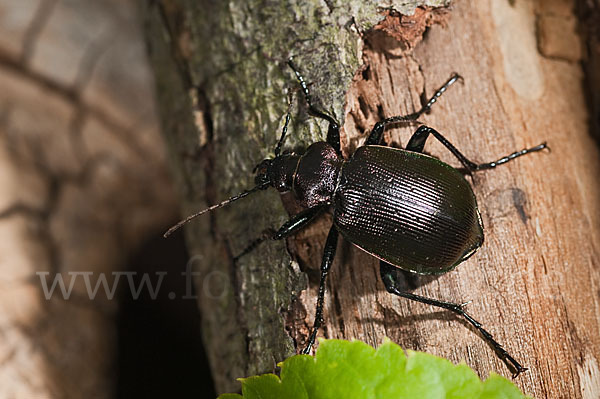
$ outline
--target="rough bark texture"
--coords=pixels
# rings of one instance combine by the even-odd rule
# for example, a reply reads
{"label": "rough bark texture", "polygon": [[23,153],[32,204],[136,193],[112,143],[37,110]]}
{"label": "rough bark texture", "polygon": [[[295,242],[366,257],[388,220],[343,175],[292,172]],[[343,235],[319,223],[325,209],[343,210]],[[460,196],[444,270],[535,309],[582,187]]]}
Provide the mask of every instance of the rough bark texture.
{"label": "rough bark texture", "polygon": [[[148,43],[157,74],[163,124],[187,213],[252,186],[252,167],[272,154],[286,109],[286,88],[298,86],[283,61],[295,54],[316,98],[343,123],[342,144],[345,155],[351,154],[379,118],[415,111],[424,93],[432,93],[454,70],[465,76],[465,83],[452,88],[423,120],[443,133],[472,160],[485,161],[547,140],[553,152],[534,154],[493,171],[476,174],[473,181],[486,229],[486,242],[480,251],[456,270],[438,278],[413,278],[406,282],[416,293],[458,302],[474,299],[469,309],[530,370],[516,382],[533,397],[597,397],[600,387],[597,359],[600,355],[599,252],[600,202],[597,178],[600,167],[597,148],[588,133],[587,111],[582,88],[581,50],[572,1],[458,1],[449,8],[395,6],[404,16],[373,2],[209,2],[165,1],[146,4]],[[233,266],[232,257],[267,228],[280,226],[296,209],[291,201],[271,190],[257,194],[189,225],[187,235],[191,251],[198,256],[199,287],[211,290],[201,295],[204,335],[218,391],[237,390],[234,378],[273,370],[276,363],[302,347],[313,319],[318,269],[330,217],[326,216],[286,243],[268,242]],[[406,348],[423,350],[457,361],[464,360],[484,377],[492,371],[511,374],[473,330],[449,314],[388,295],[381,284],[376,260],[343,241],[327,285],[325,328],[319,335],[331,338],[357,338],[378,346],[386,335]],[[301,97],[297,96],[288,147],[302,146],[325,137],[326,125],[308,116]],[[425,150],[453,165],[459,163],[433,138]],[[406,145],[411,129],[388,130],[387,139],[396,145]]]}
{"label": "rough bark texture", "polygon": [[100,294],[92,301],[80,276],[68,301],[57,290],[50,300],[45,298],[38,272],[48,273],[49,287],[56,274],[62,275],[68,288],[70,278],[68,272],[93,272],[92,286],[100,273],[123,270],[127,257],[151,234],[175,218],[176,205],[174,192],[165,164],[164,145],[159,134],[153,99],[152,75],[148,67],[134,2],[108,0],[87,2],[63,0],[15,1],[2,0],[0,8],[0,270],[0,396],[8,398],[108,398],[114,396],[116,369],[116,328],[117,300]]}

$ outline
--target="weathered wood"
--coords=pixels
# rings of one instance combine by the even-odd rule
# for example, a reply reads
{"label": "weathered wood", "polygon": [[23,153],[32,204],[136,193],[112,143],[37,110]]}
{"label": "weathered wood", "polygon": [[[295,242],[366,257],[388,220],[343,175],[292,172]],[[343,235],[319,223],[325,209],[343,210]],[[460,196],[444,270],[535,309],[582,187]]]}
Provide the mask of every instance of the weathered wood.
{"label": "weathered wood", "polygon": [[[448,275],[413,281],[416,293],[458,302],[473,299],[469,309],[529,370],[516,383],[535,397],[596,397],[600,387],[597,358],[600,354],[599,260],[600,194],[596,177],[600,169],[597,147],[589,137],[579,55],[571,2],[457,1],[446,15],[441,10],[419,9],[410,19],[394,14],[378,26],[379,32],[364,33],[383,18],[370,2],[340,7],[330,4],[253,2],[248,6],[232,2],[163,2],[148,8],[151,51],[157,70],[163,117],[174,165],[183,186],[187,212],[252,186],[251,168],[270,153],[277,139],[286,107],[285,88],[297,85],[282,61],[294,53],[317,98],[344,123],[343,142],[345,154],[351,154],[380,117],[409,113],[417,108],[422,92],[431,93],[454,71],[462,73],[466,83],[452,87],[423,121],[443,132],[464,153],[475,161],[486,161],[547,140],[553,152],[533,154],[497,169],[476,174],[473,181],[486,229],[486,243],[476,255]],[[325,217],[287,243],[293,262],[281,243],[267,243],[233,267],[232,256],[267,227],[275,227],[287,218],[277,194],[269,190],[189,225],[188,240],[193,252],[201,255],[199,285],[214,289],[207,278],[222,274],[223,296],[202,295],[204,334],[218,390],[236,390],[235,377],[267,371],[305,341],[314,313],[317,271],[330,217]],[[346,242],[340,244],[328,285],[324,330],[318,336],[364,340],[378,346],[386,335],[406,348],[423,350],[457,361],[464,360],[484,377],[492,371],[511,374],[475,332],[450,314],[386,294],[374,259]],[[295,109],[290,148],[324,138],[325,125],[306,116],[303,105]],[[433,138],[426,151],[454,165],[459,163]],[[398,145],[406,144],[411,130],[396,128],[388,131],[388,140]],[[422,40],[424,27],[438,20],[444,24],[431,26]],[[288,211],[294,211],[289,199],[284,199]],[[308,289],[302,272],[309,276]]]}

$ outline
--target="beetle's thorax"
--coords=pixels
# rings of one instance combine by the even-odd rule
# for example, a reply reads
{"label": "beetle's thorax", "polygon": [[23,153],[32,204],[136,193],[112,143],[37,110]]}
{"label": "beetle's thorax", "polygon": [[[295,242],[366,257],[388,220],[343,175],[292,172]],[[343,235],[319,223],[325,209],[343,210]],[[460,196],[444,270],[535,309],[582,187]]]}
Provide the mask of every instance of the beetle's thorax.
{"label": "beetle's thorax", "polygon": [[303,155],[289,154],[284,154],[271,159],[263,160],[255,169],[257,173],[255,179],[257,185],[267,183],[281,192],[291,191],[300,204],[305,207],[310,207],[331,201],[338,182],[338,177],[343,161],[337,154],[333,147],[325,142],[318,142],[309,146]]}
{"label": "beetle's thorax", "polygon": [[309,146],[304,154],[299,158],[293,178],[292,192],[301,205],[305,207],[312,207],[324,203],[330,202],[335,191],[341,166],[343,161],[337,154],[333,147],[325,142],[316,142]]}

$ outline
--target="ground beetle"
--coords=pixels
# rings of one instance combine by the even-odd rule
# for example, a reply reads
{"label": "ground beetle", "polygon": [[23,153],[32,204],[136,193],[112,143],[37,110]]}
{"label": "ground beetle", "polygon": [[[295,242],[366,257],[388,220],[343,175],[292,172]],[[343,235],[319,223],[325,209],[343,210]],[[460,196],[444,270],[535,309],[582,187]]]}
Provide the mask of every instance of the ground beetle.
{"label": "ground beetle", "polygon": [[[333,224],[327,237],[321,266],[319,290],[314,325],[303,353],[309,353],[321,325],[326,278],[335,255],[339,232],[347,240],[380,260],[380,275],[388,292],[412,300],[446,309],[463,317],[478,330],[503,361],[515,370],[514,377],[527,369],[518,362],[474,319],[464,311],[465,305],[437,300],[402,291],[397,275],[398,269],[421,274],[442,274],[452,269],[472,255],[484,243],[483,227],[475,196],[470,185],[458,170],[439,160],[422,153],[429,134],[441,142],[463,165],[467,173],[493,168],[523,155],[547,148],[546,143],[505,156],[494,162],[478,164],[469,160],[437,131],[422,124],[411,137],[405,149],[389,148],[383,142],[383,132],[387,125],[401,123],[418,123],[418,117],[427,112],[448,87],[462,77],[455,73],[418,111],[408,115],[387,118],[375,124],[364,145],[358,148],[348,160],[343,159],[340,149],[340,125],[334,118],[314,105],[305,80],[290,58],[288,63],[299,80],[310,114],[329,122],[327,141],[312,143],[303,155],[281,152],[290,119],[289,109],[283,130],[272,159],[263,160],[255,169],[255,187],[188,217],[167,231],[166,236],[195,217],[270,186],[281,192],[291,191],[305,209],[293,217],[268,238],[279,240],[292,235],[329,209],[333,209]],[[267,238],[263,237],[249,245],[236,259],[250,251]]]}

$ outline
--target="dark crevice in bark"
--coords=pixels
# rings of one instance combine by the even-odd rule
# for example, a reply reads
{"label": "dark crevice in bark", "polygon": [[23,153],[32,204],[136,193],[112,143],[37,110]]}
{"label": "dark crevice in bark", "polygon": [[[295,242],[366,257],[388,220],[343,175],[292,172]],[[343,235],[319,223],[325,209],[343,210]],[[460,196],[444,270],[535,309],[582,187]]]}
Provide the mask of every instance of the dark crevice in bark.
{"label": "dark crevice in bark", "polygon": [[600,0],[578,0],[576,3],[576,15],[578,16],[579,30],[583,34],[584,49],[585,55],[582,62],[584,73],[583,86],[584,92],[587,98],[587,102],[590,112],[590,132],[598,144],[600,144]]}
{"label": "dark crevice in bark", "polygon": [[237,265],[234,259],[235,255],[232,251],[229,240],[223,237],[221,237],[228,259],[228,271],[231,281],[231,286],[233,290],[233,297],[236,303],[236,314],[239,328],[242,333],[242,337],[244,341],[246,354],[249,354],[251,349],[250,345],[251,343],[249,333],[248,323],[241,300],[241,287],[237,272]]}
{"label": "dark crevice in bark", "polygon": [[117,398],[146,397],[170,397],[193,398],[215,397],[214,386],[202,341],[199,337],[201,318],[194,297],[199,294],[181,273],[185,270],[189,257],[186,248],[182,232],[177,232],[169,240],[165,240],[158,234],[144,243],[139,250],[129,261],[127,269],[143,273],[168,270],[160,291],[170,295],[160,294],[154,300],[145,290],[135,301],[127,289],[118,292],[119,308],[117,319],[118,332],[117,385]]}

